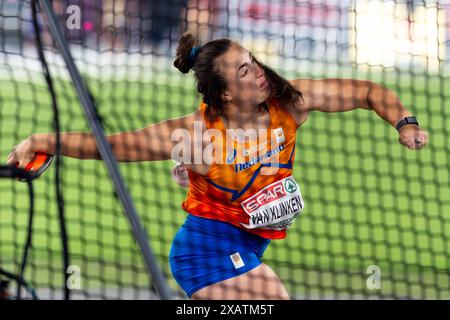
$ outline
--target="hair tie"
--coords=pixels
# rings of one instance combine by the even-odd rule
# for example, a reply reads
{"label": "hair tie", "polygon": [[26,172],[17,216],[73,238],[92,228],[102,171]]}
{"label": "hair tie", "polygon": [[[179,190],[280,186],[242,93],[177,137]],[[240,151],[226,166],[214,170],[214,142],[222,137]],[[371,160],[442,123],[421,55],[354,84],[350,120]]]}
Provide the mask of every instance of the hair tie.
{"label": "hair tie", "polygon": [[200,48],[201,47],[193,47],[190,52],[188,59],[188,63],[189,63],[191,69],[193,67],[196,59],[198,55]]}

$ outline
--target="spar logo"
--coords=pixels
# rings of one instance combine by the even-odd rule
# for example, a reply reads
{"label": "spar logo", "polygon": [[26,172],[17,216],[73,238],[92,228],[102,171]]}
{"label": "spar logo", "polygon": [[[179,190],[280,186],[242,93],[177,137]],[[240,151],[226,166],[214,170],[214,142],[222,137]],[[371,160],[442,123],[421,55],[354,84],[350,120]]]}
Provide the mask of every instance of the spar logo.
{"label": "spar logo", "polygon": [[286,191],[290,193],[294,193],[297,189],[297,185],[296,184],[292,179],[289,178],[285,180],[285,187]]}
{"label": "spar logo", "polygon": [[[284,185],[282,180],[274,183],[270,185],[241,203],[247,213],[250,213],[265,205],[278,200],[283,197],[287,195],[286,192],[287,188],[285,189]],[[295,185],[295,190],[293,191],[292,187],[289,183],[289,192],[294,192],[297,188]],[[289,179],[284,181],[286,186]],[[291,183],[296,184],[292,180]]]}

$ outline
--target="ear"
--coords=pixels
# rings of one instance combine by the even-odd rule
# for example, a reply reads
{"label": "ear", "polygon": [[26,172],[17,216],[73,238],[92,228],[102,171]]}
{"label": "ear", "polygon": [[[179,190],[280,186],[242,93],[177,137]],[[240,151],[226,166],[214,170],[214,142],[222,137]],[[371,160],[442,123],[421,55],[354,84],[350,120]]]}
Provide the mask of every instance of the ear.
{"label": "ear", "polygon": [[232,100],[232,98],[228,91],[226,91],[228,90],[224,91],[221,95],[222,100],[227,103],[230,103]]}

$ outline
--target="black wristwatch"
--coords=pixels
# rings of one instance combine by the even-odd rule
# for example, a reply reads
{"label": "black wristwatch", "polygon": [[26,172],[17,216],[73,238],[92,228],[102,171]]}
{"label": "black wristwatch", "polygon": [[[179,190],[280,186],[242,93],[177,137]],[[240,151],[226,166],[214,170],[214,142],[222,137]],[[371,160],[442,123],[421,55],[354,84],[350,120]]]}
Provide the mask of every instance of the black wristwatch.
{"label": "black wristwatch", "polygon": [[403,118],[404,119],[399,120],[395,127],[398,132],[401,128],[402,127],[407,124],[414,124],[418,126],[419,126],[419,124],[416,118],[417,117],[411,116]]}

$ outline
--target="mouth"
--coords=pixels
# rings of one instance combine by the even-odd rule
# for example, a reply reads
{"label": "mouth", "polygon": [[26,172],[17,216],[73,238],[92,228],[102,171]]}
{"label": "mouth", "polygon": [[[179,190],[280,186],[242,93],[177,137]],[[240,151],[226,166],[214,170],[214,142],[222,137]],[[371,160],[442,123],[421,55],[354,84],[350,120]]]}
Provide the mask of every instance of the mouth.
{"label": "mouth", "polygon": [[268,86],[268,82],[267,79],[263,79],[265,80],[259,85],[259,89],[263,89],[267,87]]}

